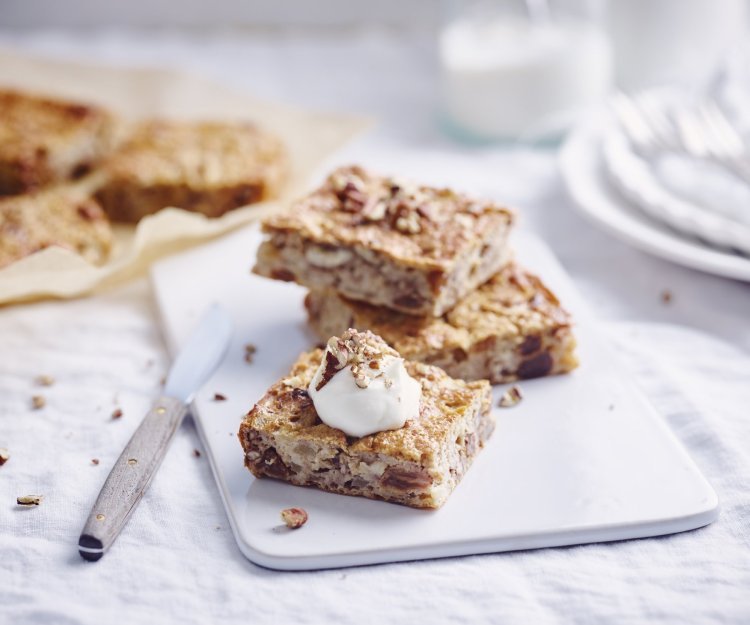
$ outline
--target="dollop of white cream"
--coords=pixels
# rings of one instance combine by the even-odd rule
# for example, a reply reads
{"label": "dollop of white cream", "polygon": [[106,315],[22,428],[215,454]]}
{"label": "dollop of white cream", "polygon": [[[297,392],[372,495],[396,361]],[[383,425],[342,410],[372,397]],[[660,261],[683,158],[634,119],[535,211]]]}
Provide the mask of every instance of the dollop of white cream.
{"label": "dollop of white cream", "polygon": [[326,369],[326,360],[325,355],[309,386],[308,391],[320,419],[327,425],[341,430],[349,436],[360,437],[382,431],[398,429],[404,426],[406,421],[418,417],[421,394],[421,385],[407,373],[402,357],[386,356],[381,360],[380,367],[382,374],[372,379],[365,389],[356,384],[350,364],[339,370],[320,390],[316,390]]}

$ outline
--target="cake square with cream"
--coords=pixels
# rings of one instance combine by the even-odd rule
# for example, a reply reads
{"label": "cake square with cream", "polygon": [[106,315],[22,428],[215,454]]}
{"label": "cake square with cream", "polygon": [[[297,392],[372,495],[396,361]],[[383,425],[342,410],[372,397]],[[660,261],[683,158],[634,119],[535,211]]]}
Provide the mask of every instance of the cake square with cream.
{"label": "cake square with cream", "polygon": [[271,278],[297,282],[312,289],[334,289],[343,296],[414,315],[440,316],[498,271],[511,258],[507,238],[515,217],[511,211],[493,202],[476,200],[447,189],[416,185],[389,177],[373,175],[355,165],[335,170],[320,188],[293,204],[287,212],[269,217],[262,225],[267,237],[258,250],[254,273]]}
{"label": "cake square with cream", "polygon": [[377,335],[349,329],[339,337],[332,337],[324,350],[318,349],[300,355],[288,377],[274,384],[244,418],[239,433],[247,468],[257,477],[272,477],[302,486],[312,486],[332,492],[384,500],[420,508],[439,508],[447,499],[495,428],[491,409],[491,388],[487,381],[467,382],[451,378],[441,368],[404,360]]}

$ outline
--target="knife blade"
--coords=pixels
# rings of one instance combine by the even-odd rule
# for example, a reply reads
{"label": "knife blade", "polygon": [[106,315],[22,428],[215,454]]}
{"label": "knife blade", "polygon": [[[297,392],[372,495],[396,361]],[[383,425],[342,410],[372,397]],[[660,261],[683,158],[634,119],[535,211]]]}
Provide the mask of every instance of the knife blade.
{"label": "knife blade", "polygon": [[79,553],[86,560],[95,561],[100,559],[118,536],[146,490],[162,461],[196,391],[203,386],[223,358],[232,335],[232,322],[226,310],[214,303],[203,316],[173,362],[166,381],[163,395],[155,401],[114,465],[101,490],[85,524],[79,539]]}

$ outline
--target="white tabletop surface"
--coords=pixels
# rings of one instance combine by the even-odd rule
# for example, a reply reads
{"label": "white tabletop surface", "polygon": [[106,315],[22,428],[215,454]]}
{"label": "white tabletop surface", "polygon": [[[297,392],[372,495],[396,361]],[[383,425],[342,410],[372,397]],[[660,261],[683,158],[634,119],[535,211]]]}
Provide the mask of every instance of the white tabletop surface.
{"label": "white tabletop surface", "polygon": [[[749,622],[750,614],[750,286],[683,268],[648,256],[600,232],[579,217],[566,199],[552,151],[463,148],[443,138],[436,127],[435,66],[430,39],[401,32],[370,31],[316,34],[298,32],[181,34],[173,32],[10,33],[0,31],[0,43],[41,55],[122,64],[173,66],[204,73],[262,96],[312,108],[370,113],[381,119],[378,128],[339,155],[385,170],[402,169],[427,180],[452,184],[519,206],[524,226],[539,233],[554,250],[614,342],[626,364],[713,485],[722,503],[722,517],[710,527],[681,535],[621,543],[309,573],[278,573],[251,565],[236,549],[207,462],[192,453],[199,444],[191,422],[182,427],[154,483],[112,551],[96,565],[82,562],[75,549],[78,531],[107,472],[145,411],[168,364],[147,282],[142,279],[97,297],[0,309],[0,445],[12,455],[0,472],[0,623],[103,623],[180,622],[522,622]],[[42,507],[17,510],[14,497],[32,493],[46,495]],[[56,377],[53,387],[39,389],[32,380],[42,373]],[[32,412],[29,399],[36,393],[47,397],[46,408]],[[109,415],[119,405],[125,416],[113,422]],[[668,304],[661,299],[665,289],[673,296]]]}

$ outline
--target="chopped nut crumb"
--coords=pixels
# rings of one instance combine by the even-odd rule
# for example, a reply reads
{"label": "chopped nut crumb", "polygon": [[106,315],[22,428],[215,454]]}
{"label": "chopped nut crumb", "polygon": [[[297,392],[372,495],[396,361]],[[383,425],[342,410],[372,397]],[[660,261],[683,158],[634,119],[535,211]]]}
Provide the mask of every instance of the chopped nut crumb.
{"label": "chopped nut crumb", "polygon": [[193,455],[197,458],[201,457],[201,451],[196,448],[197,449],[193,449]]}
{"label": "chopped nut crumb", "polygon": [[372,380],[383,375],[381,361],[386,357],[398,357],[398,353],[390,347],[378,336],[369,331],[360,332],[350,327],[341,337],[333,336],[328,340],[325,355],[325,370],[316,387],[318,391],[324,387],[338,371],[349,365],[356,385],[361,388],[367,388]]}
{"label": "chopped nut crumb", "polygon": [[512,407],[516,405],[523,399],[523,395],[520,388],[514,384],[505,392],[498,402],[498,406],[503,408],[508,407]]}
{"label": "chopped nut crumb", "polygon": [[303,508],[289,508],[281,511],[281,518],[289,529],[297,529],[303,526],[308,521],[308,514]]}
{"label": "chopped nut crumb", "polygon": [[91,464],[94,465],[99,465],[100,461],[98,458],[94,458],[92,459],[91,460]]}
{"label": "chopped nut crumb", "polygon": [[664,289],[661,293],[661,300],[663,304],[667,305],[671,303],[673,298],[673,295],[671,291],[667,289]]}
{"label": "chopped nut crumb", "polygon": [[35,385],[48,387],[53,385],[55,383],[55,379],[49,375],[40,375],[35,378]]}
{"label": "chopped nut crumb", "polygon": [[8,450],[4,448],[0,448],[0,466],[4,465],[9,459],[10,457]]}
{"label": "chopped nut crumb", "polygon": [[220,393],[214,393],[213,397],[213,401],[226,401],[227,399],[228,398],[224,395]]}
{"label": "chopped nut crumb", "polygon": [[17,497],[17,504],[21,506],[27,506],[27,507],[40,505],[43,499],[43,495],[29,495]]}
{"label": "chopped nut crumb", "polygon": [[395,222],[395,226],[398,231],[409,234],[417,234],[421,231],[421,227],[418,214],[415,212],[411,212],[403,216],[397,218]]}
{"label": "chopped nut crumb", "polygon": [[44,408],[46,405],[46,400],[44,396],[38,395],[34,395],[32,398],[32,409],[37,410]]}
{"label": "chopped nut crumb", "polygon": [[121,418],[123,416],[123,412],[122,409],[118,408],[112,412],[111,417],[114,420]]}
{"label": "chopped nut crumb", "polygon": [[244,359],[246,363],[251,364],[253,361],[254,356],[257,350],[256,346],[249,343],[244,346],[245,353],[244,354]]}

